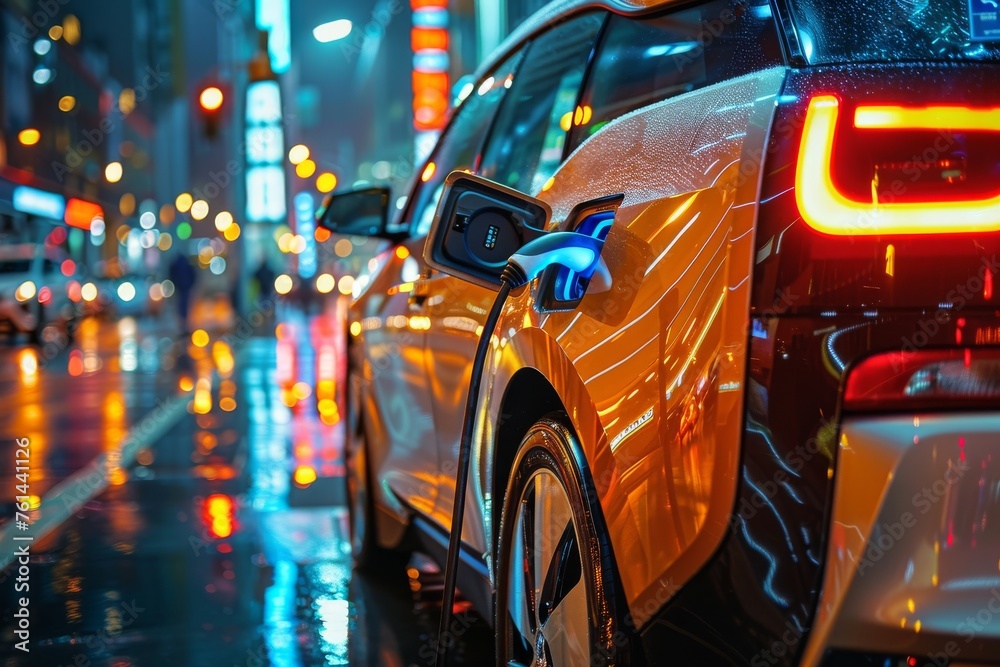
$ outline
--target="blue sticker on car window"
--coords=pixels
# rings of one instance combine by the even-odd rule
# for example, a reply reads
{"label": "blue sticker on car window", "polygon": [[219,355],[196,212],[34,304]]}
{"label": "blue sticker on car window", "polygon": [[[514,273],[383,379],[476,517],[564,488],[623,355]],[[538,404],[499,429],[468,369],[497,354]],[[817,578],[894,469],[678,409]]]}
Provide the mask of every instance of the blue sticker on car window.
{"label": "blue sticker on car window", "polygon": [[1000,0],[969,0],[970,10],[970,32],[972,41],[1000,41]]}

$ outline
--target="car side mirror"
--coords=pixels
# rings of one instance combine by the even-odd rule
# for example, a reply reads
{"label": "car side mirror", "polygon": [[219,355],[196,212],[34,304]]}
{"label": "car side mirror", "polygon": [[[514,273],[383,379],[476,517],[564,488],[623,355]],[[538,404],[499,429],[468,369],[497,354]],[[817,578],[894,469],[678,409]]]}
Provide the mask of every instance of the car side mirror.
{"label": "car side mirror", "polygon": [[398,236],[387,232],[390,192],[388,188],[374,187],[332,194],[326,197],[316,215],[316,222],[321,227],[338,234],[384,238],[394,238]]}
{"label": "car side mirror", "polygon": [[552,213],[547,203],[486,179],[461,171],[450,173],[445,182],[443,192],[424,249],[424,259],[430,267],[490,289],[498,289],[501,282],[501,275],[511,255],[529,242],[543,235]]}

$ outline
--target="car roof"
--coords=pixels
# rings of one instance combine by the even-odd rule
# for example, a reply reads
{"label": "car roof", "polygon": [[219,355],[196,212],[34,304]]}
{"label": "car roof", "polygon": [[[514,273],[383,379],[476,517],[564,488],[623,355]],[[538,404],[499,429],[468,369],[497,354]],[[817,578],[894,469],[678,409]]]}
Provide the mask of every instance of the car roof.
{"label": "car roof", "polygon": [[639,15],[674,5],[683,4],[691,0],[554,0],[531,16],[511,32],[494,53],[483,62],[476,73],[476,81],[480,80],[511,52],[524,42],[551,25],[567,18],[572,15],[591,9],[602,9],[618,14],[630,14]]}

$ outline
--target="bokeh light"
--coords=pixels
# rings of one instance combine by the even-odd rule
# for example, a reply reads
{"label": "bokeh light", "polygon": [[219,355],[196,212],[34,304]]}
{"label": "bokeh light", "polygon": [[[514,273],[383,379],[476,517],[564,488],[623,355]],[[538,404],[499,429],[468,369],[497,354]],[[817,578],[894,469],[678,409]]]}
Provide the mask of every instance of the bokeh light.
{"label": "bokeh light", "polygon": [[311,177],[316,172],[316,163],[310,159],[307,159],[297,164],[295,170],[297,175],[303,179]]}
{"label": "bokeh light", "polygon": [[220,211],[215,218],[215,227],[220,232],[225,232],[227,228],[234,223],[234,219],[231,213],[227,211]]}
{"label": "bokeh light", "polygon": [[286,274],[280,274],[275,280],[274,286],[277,293],[281,295],[286,295],[292,290],[293,284],[292,278]]}
{"label": "bokeh light", "polygon": [[199,221],[203,220],[209,215],[209,206],[207,202],[203,200],[197,200],[192,203],[190,211],[191,216],[194,220]]}
{"label": "bokeh light", "polygon": [[179,213],[186,213],[190,210],[193,203],[193,198],[191,194],[185,192],[177,196],[175,200],[175,207]]}
{"label": "bokeh light", "polygon": [[288,154],[289,160],[293,165],[297,165],[308,159],[310,156],[310,149],[304,145],[300,144],[294,146],[290,149]]}
{"label": "bokeh light", "polygon": [[316,278],[316,287],[317,291],[323,294],[328,294],[334,289],[336,282],[333,276],[327,273],[323,273]]}
{"label": "bokeh light", "polygon": [[322,193],[328,193],[333,191],[336,187],[338,181],[336,176],[332,173],[326,172],[319,175],[316,180],[316,186],[318,191]]}
{"label": "bokeh light", "polygon": [[40,140],[41,136],[39,130],[32,128],[27,128],[22,130],[18,134],[18,139],[20,143],[26,146],[31,146],[37,144]]}

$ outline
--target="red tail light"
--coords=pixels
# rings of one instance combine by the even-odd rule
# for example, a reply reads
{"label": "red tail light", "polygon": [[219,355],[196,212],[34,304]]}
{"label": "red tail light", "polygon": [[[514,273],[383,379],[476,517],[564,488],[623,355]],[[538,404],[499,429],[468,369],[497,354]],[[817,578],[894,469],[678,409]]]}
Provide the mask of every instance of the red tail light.
{"label": "red tail light", "polygon": [[[988,232],[1000,230],[1000,189],[994,185],[987,194],[976,193],[975,179],[968,179],[969,167],[965,155],[952,155],[953,133],[997,135],[1000,131],[1000,108],[974,108],[962,106],[938,106],[916,107],[865,105],[855,108],[853,127],[844,129],[840,101],[830,94],[812,97],[806,113],[796,173],[796,199],[802,219],[813,229],[831,235],[877,235]],[[896,201],[908,189],[927,191],[928,172],[939,182],[929,184],[939,195],[927,201]],[[841,174],[846,171],[855,176],[855,192],[846,191],[838,182],[838,160]],[[886,193],[882,179],[893,180],[892,188]],[[845,141],[839,139],[850,128],[854,131]],[[855,145],[865,146],[862,150],[850,150]],[[927,136],[936,131],[941,137]]]}
{"label": "red tail light", "polygon": [[850,372],[845,389],[843,403],[845,411],[885,411],[942,410],[960,408],[1000,409],[1000,348],[959,348],[946,350],[900,351],[880,354],[863,360]]}
{"label": "red tail light", "polygon": [[997,67],[855,66],[791,72],[779,97],[763,163],[758,219],[753,303],[756,312],[768,312],[777,303],[788,303],[795,314],[882,313],[882,309],[997,308],[995,283],[1000,267],[1000,89],[996,85]]}

